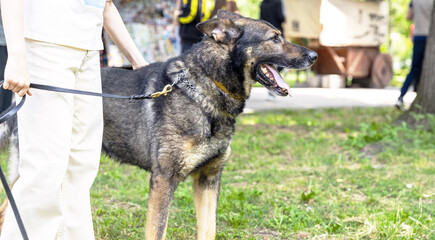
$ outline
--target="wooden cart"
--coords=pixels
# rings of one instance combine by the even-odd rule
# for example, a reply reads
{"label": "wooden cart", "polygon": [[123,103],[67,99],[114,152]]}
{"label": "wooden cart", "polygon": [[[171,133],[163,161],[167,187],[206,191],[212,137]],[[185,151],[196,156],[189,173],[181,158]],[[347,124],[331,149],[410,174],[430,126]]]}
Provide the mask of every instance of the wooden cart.
{"label": "wooden cart", "polygon": [[391,55],[380,53],[379,46],[387,40],[388,30],[388,3],[383,1],[364,1],[366,2],[347,0],[284,0],[287,21],[284,27],[284,32],[287,39],[306,39],[305,45],[318,52],[319,57],[312,69],[316,75],[316,79],[331,75],[340,75],[344,86],[346,82],[357,83],[365,87],[382,88],[387,87],[393,76],[392,60]]}

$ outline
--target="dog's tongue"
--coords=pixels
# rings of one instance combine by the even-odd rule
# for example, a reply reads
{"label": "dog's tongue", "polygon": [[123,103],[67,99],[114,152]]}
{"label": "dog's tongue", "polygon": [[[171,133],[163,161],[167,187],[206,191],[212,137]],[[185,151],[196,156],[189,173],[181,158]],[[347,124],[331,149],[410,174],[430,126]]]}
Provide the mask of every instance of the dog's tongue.
{"label": "dog's tongue", "polygon": [[291,96],[291,92],[290,87],[284,80],[280,74],[275,67],[274,67],[270,65],[266,65],[269,70],[270,71],[271,71],[274,77],[274,78],[279,86],[280,87],[284,89],[287,89],[289,96]]}

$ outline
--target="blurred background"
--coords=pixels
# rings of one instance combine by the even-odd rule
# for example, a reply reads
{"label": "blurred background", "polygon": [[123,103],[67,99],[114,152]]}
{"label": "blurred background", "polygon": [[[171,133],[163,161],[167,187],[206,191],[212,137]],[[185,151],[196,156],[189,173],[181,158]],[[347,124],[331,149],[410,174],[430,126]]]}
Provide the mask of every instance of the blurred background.
{"label": "blurred background", "polygon": [[[397,87],[401,86],[410,68],[412,51],[412,21],[405,20],[410,0],[282,0],[285,21],[282,26],[285,37],[289,41],[309,47],[319,53],[319,60],[311,69],[304,71],[293,71],[285,70],[281,73],[291,86],[332,88],[355,87],[374,88]],[[181,51],[178,27],[174,24],[178,7],[176,0],[157,1],[149,0],[118,0],[114,1],[134,40],[148,62],[163,61],[178,55]],[[244,16],[259,19],[262,0],[239,0],[231,2],[237,5],[236,11]],[[128,63],[106,35],[105,37],[106,49],[105,65],[121,67],[128,67]],[[218,1],[211,1],[213,6],[218,5]]]}

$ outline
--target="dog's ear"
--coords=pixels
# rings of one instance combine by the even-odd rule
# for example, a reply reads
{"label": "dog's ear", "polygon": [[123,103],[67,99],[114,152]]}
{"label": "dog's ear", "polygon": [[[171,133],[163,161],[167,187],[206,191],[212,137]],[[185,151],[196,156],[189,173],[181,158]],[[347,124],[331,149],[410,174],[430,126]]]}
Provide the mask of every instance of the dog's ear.
{"label": "dog's ear", "polygon": [[220,9],[219,11],[218,9],[217,16],[219,18],[226,19],[230,19],[234,21],[239,19],[243,18],[242,16],[233,12],[228,11],[226,10]]}
{"label": "dog's ear", "polygon": [[229,44],[234,42],[240,35],[240,29],[230,19],[226,19],[214,18],[200,23],[196,25],[197,29],[204,33],[209,37],[214,39],[217,43]]}

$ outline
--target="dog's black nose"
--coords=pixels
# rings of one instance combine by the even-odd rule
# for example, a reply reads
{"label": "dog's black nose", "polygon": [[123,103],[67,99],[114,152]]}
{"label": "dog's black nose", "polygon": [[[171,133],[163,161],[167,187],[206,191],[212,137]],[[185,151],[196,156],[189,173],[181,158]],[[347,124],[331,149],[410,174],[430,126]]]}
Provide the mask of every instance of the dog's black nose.
{"label": "dog's black nose", "polygon": [[317,53],[313,51],[309,51],[308,54],[308,56],[311,62],[314,63],[318,57],[318,54]]}

